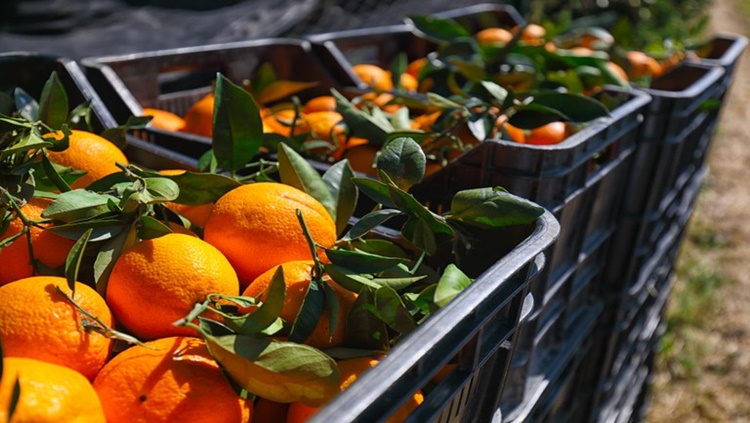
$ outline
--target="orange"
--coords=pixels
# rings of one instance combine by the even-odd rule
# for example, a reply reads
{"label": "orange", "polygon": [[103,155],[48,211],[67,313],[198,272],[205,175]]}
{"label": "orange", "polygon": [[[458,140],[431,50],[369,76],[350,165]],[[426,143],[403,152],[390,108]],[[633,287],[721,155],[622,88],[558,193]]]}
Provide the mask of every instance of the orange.
{"label": "orange", "polygon": [[[521,129],[512,125],[507,122],[507,117],[503,115],[498,118],[496,123],[507,135],[511,140],[520,143],[524,143],[526,138],[525,132]],[[506,135],[499,135],[503,139]]]}
{"label": "orange", "polygon": [[65,422],[88,423],[105,423],[106,421],[100,401],[90,382],[80,374],[66,367],[33,359],[23,358],[7,357],[3,359],[2,376],[0,383],[0,421],[8,422],[8,410],[15,381],[19,380],[20,394],[17,405],[10,423],[52,423]]}
{"label": "orange", "polygon": [[[19,280],[0,287],[0,295],[5,304],[0,309],[0,336],[6,357],[31,358],[68,367],[92,380],[106,362],[112,350],[112,340],[98,333],[86,330],[83,325],[90,319],[77,310],[70,302],[57,292],[56,287],[70,297],[71,293],[65,278],[50,276],[38,276]],[[110,328],[114,325],[111,313],[104,300],[96,291],[84,284],[76,283],[73,299],[80,307],[99,319]]]}
{"label": "orange", "polygon": [[[92,182],[110,174],[118,172],[122,169],[117,167],[116,163],[127,165],[128,161],[123,152],[112,142],[95,134],[85,131],[73,130],[69,138],[69,147],[63,151],[59,152],[48,151],[50,160],[60,165],[88,172],[71,184],[72,188],[84,188]],[[59,131],[54,133],[45,134],[45,136],[60,140],[64,135]]]}
{"label": "orange", "polygon": [[260,397],[258,397],[253,408],[253,423],[281,423],[286,422],[289,403],[281,403],[273,401]]}
{"label": "orange", "polygon": [[480,31],[474,35],[480,45],[504,45],[508,43],[513,38],[513,34],[509,31],[505,29],[501,28],[493,27],[495,28],[487,28]]}
{"label": "orange", "polygon": [[[333,335],[330,337],[330,319],[327,309],[321,315],[317,325],[311,334],[303,343],[321,349],[325,349],[341,345],[344,340],[345,319],[356,297],[356,294],[341,287],[326,276],[325,280],[336,294],[339,301],[338,323]],[[297,316],[309,287],[311,280],[312,261],[292,261],[281,264],[283,271],[286,287],[286,295],[280,317],[291,325]],[[257,277],[244,291],[242,295],[257,298],[265,299],[265,292],[270,284],[278,266],[276,266]]]}
{"label": "orange", "polygon": [[[63,237],[35,226],[29,228],[34,259],[46,267],[52,269],[58,269],[63,267],[67,256],[75,241]],[[21,236],[7,246],[0,249],[0,285],[34,275],[34,269],[30,261],[29,248],[26,236]],[[52,200],[34,196],[30,201],[21,207],[21,211],[26,218],[32,221],[40,221],[42,213]],[[17,217],[10,221],[9,226],[5,233],[0,236],[0,240],[8,238],[23,231],[24,223]],[[48,224],[41,224],[45,227],[51,226]]]}
{"label": "orange", "polygon": [[567,136],[567,125],[563,122],[552,122],[550,123],[531,130],[525,139],[525,144],[542,145],[548,145],[557,144],[563,141]]}
{"label": "orange", "polygon": [[640,78],[649,76],[654,77],[659,76],[662,72],[662,67],[656,59],[647,55],[643,52],[639,51],[628,51],[626,57],[631,67],[631,73],[634,78]]}
{"label": "orange", "polygon": [[179,116],[171,112],[164,110],[152,108],[143,108],[143,116],[152,116],[151,125],[157,128],[169,131],[175,131],[175,132],[183,130],[185,126],[185,121]]}
{"label": "orange", "polygon": [[402,73],[400,76],[400,85],[403,90],[410,91],[416,91],[418,87],[418,81],[415,77],[408,73]]}
{"label": "orange", "polygon": [[182,337],[169,337],[148,342],[143,346],[135,345],[120,353],[105,366],[94,381],[93,385],[100,398],[108,423],[206,422],[223,423],[251,422],[253,411],[252,402],[240,398],[234,391],[217,364],[211,356],[204,342],[198,338]]}
{"label": "orange", "polygon": [[[341,376],[340,390],[343,391],[356,381],[357,378],[368,370],[374,367],[379,363],[378,359],[370,357],[364,357],[338,361],[337,363]],[[388,423],[399,423],[405,421],[409,416],[424,400],[424,396],[421,391],[417,391],[392,415],[385,421]],[[287,423],[300,423],[305,421],[317,412],[317,408],[306,406],[300,403],[292,403],[287,418]]]}
{"label": "orange", "polygon": [[210,93],[191,106],[185,114],[184,119],[185,124],[183,130],[185,132],[199,135],[207,137],[211,137],[213,128],[213,115],[215,99],[213,93]]}
{"label": "orange", "polygon": [[305,115],[305,119],[306,119],[311,132],[311,138],[330,141],[334,140],[331,134],[335,135],[343,132],[344,128],[342,124],[343,119],[342,115],[334,111],[321,111],[310,113]]}
{"label": "orange", "polygon": [[223,252],[237,272],[243,289],[252,281],[270,268],[289,261],[311,259],[311,252],[296,213],[297,208],[301,211],[314,242],[327,248],[332,247],[337,240],[335,223],[323,205],[310,195],[296,188],[284,184],[272,182],[260,182],[246,185],[233,189],[218,200],[204,228],[204,239]]}
{"label": "orange", "polygon": [[428,113],[417,116],[412,119],[412,125],[411,125],[413,129],[419,129],[426,132],[432,132],[432,125],[434,125],[437,119],[441,114],[442,112],[439,111],[437,112]]}
{"label": "orange", "polygon": [[[196,206],[182,204],[171,202],[166,202],[164,205],[187,219],[193,224],[200,227],[204,226],[213,207],[213,203],[209,203],[201,205],[194,205]],[[186,172],[184,170],[176,169],[167,169],[158,171],[162,174],[168,176],[175,176]]]}
{"label": "orange", "polygon": [[522,41],[531,42],[536,44],[540,42],[545,37],[546,33],[546,29],[540,25],[532,23],[529,23],[523,30],[520,38]]}
{"label": "orange", "polygon": [[606,64],[607,67],[619,77],[624,81],[629,81],[629,78],[627,73],[622,67],[615,63],[609,60]]}
{"label": "orange", "polygon": [[271,114],[270,110],[266,115],[262,117],[263,127],[264,133],[276,133],[284,136],[288,138],[292,136],[292,124],[294,121],[294,136],[309,132],[310,129],[306,123],[303,114],[299,114],[295,123],[295,110],[291,109],[283,109]]}
{"label": "orange", "polygon": [[377,176],[376,161],[376,157],[380,147],[368,143],[366,144],[362,144],[345,149],[342,157],[348,159],[351,166],[354,171],[373,176]]}
{"label": "orange", "polygon": [[411,62],[407,65],[406,72],[412,76],[417,80],[421,71],[428,62],[427,58],[420,58]]}
{"label": "orange", "polygon": [[363,82],[376,91],[390,91],[394,89],[393,83],[391,79],[391,73],[378,66],[370,64],[358,64],[351,67],[354,72],[361,80]]}
{"label": "orange", "polygon": [[239,285],[236,274],[227,260],[216,248],[196,237],[177,233],[171,233],[158,238],[141,241],[125,250],[117,260],[108,281],[106,298],[117,321],[138,338],[148,340],[162,337],[195,334],[192,328],[173,326],[174,322],[186,316],[196,303],[205,301],[207,295],[212,293],[234,295],[239,294]]}
{"label": "orange", "polygon": [[303,113],[310,113],[324,111],[336,111],[336,101],[334,97],[329,95],[316,97],[311,99],[306,102],[303,109]]}

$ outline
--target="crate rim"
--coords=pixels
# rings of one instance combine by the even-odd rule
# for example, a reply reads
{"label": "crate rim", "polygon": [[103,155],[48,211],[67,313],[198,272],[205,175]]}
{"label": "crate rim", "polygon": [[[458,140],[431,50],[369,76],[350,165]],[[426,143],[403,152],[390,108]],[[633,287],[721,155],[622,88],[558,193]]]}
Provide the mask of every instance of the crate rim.
{"label": "crate rim", "polygon": [[682,90],[677,91],[658,89],[647,87],[638,87],[637,90],[645,92],[654,97],[674,99],[691,98],[697,98],[713,86],[717,87],[720,80],[726,71],[721,67],[694,61],[683,61],[680,65],[661,75],[660,78],[667,76],[671,73],[680,71],[681,69],[690,68],[705,70],[707,72],[688,87]]}
{"label": "crate rim", "polygon": [[[483,283],[472,283],[466,290],[394,347],[380,364],[371,369],[348,388],[339,394],[310,420],[311,423],[340,420],[342,414],[352,417],[359,415],[369,409],[371,404],[379,398],[387,396],[388,388],[405,379],[408,371],[419,364],[419,358],[439,344],[442,337],[434,334],[448,334],[452,329],[452,325],[445,324],[459,317],[463,319],[469,317],[487,298],[486,292],[499,289],[504,285],[508,277],[516,273],[532,261],[536,261],[542,252],[556,240],[560,228],[556,218],[547,210],[537,219],[535,227],[531,234],[506,255],[479,276],[476,281],[483,279]],[[471,336],[481,328],[477,325],[474,332],[466,336]],[[415,386],[411,394],[420,387]]]}
{"label": "crate rim", "polygon": [[750,41],[747,36],[741,34],[725,32],[719,32],[714,34],[708,42],[709,43],[719,40],[733,41],[732,45],[720,58],[706,58],[688,59],[688,61],[722,66],[729,66],[736,62]]}

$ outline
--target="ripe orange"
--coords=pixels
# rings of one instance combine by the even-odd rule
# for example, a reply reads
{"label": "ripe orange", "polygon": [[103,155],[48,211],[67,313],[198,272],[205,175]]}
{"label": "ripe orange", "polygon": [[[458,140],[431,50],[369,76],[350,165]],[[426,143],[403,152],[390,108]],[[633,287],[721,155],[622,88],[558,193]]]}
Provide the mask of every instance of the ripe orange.
{"label": "ripe orange", "polygon": [[624,81],[629,81],[629,78],[627,73],[622,67],[615,63],[611,61],[607,61],[606,65],[610,70],[616,74]]}
{"label": "ripe orange", "polygon": [[310,113],[324,111],[336,111],[336,101],[334,97],[329,95],[316,97],[311,99],[306,102],[303,109],[303,113]]}
{"label": "ripe orange", "polygon": [[394,89],[392,80],[391,79],[391,73],[378,66],[370,64],[357,64],[352,67],[352,69],[357,76],[366,84],[373,89],[377,91],[390,91]]}
{"label": "ripe orange", "polygon": [[320,111],[311,113],[305,115],[305,119],[309,126],[311,133],[311,137],[317,139],[331,141],[333,140],[332,134],[335,135],[343,132],[344,128],[342,124],[343,119],[342,115],[334,111]]}
{"label": "ripe orange", "polygon": [[104,367],[94,381],[93,385],[100,398],[108,423],[167,422],[192,422],[231,423],[252,421],[253,408],[252,403],[241,398],[236,394],[216,363],[210,355],[205,343],[198,338],[182,337],[169,337],[148,342],[143,346],[135,345],[118,354]]}
{"label": "ripe orange", "polygon": [[33,359],[23,358],[7,357],[3,359],[2,376],[0,383],[0,421],[8,422],[8,410],[15,381],[19,380],[20,394],[11,423],[51,423],[66,422],[89,423],[105,423],[106,421],[100,401],[90,382],[80,374],[66,367]]}
{"label": "ripe orange", "polygon": [[171,112],[164,110],[152,108],[143,108],[143,116],[152,116],[151,125],[157,128],[169,131],[175,131],[175,132],[183,130],[185,126],[185,121],[179,116]]}
{"label": "ripe orange", "polygon": [[505,29],[501,28],[494,27],[484,29],[475,34],[475,37],[480,45],[504,45],[508,43],[513,38],[513,34],[509,31]]}
{"label": "ripe orange", "polygon": [[[379,359],[368,357],[356,358],[338,361],[337,363],[341,376],[340,390],[343,391],[351,385],[357,378],[368,370],[374,367],[379,363]],[[404,421],[424,400],[424,396],[421,391],[417,391],[411,398],[398,409],[396,413],[389,417],[385,422],[392,423],[399,423]],[[302,423],[316,413],[316,408],[306,406],[300,403],[292,403],[287,418],[287,423]]]}
{"label": "ripe orange", "polygon": [[284,184],[271,182],[261,182],[246,185],[233,189],[218,200],[204,228],[204,239],[223,252],[237,272],[243,289],[258,276],[274,266],[293,260],[308,260],[312,258],[308,244],[295,210],[300,209],[309,230],[315,242],[327,248],[332,247],[336,240],[336,228],[333,219],[323,205],[310,195],[296,188]]}
{"label": "ripe orange", "polygon": [[416,91],[418,87],[418,81],[415,77],[408,73],[402,73],[400,76],[400,85],[403,90],[410,91]]}
{"label": "ripe orange", "polygon": [[275,112],[267,111],[265,115],[262,115],[263,129],[265,133],[276,133],[288,137],[292,137],[292,123],[294,123],[294,136],[309,132],[310,129],[306,122],[303,114],[299,114],[295,122],[295,111],[292,109],[283,109]]}
{"label": "ripe orange", "polygon": [[496,123],[507,135],[513,141],[520,143],[524,143],[526,139],[526,135],[524,131],[519,128],[514,126],[507,122],[507,116],[502,116],[498,118]]}
{"label": "ripe orange", "polygon": [[557,144],[563,141],[567,136],[567,125],[563,122],[553,122],[531,130],[525,139],[525,144],[540,145],[548,145]]}
{"label": "ripe orange", "polygon": [[[67,256],[75,241],[63,237],[35,226],[30,227],[31,242],[34,258],[44,266],[51,269],[57,269],[63,267]],[[0,285],[34,275],[34,269],[30,261],[29,248],[26,236],[20,236],[12,244],[0,249]],[[30,201],[21,207],[21,211],[29,220],[36,221],[40,220],[42,213],[52,200],[34,196]],[[2,240],[19,233],[23,230],[24,225],[20,218],[16,217],[10,222],[7,230],[0,238]],[[46,227],[50,224],[42,224]]]}
{"label": "ripe orange", "polygon": [[286,421],[288,408],[289,408],[289,403],[281,403],[273,401],[260,397],[258,397],[253,408],[253,423],[282,423]]}
{"label": "ripe orange", "polygon": [[520,39],[523,41],[530,42],[536,44],[540,43],[546,34],[546,29],[540,25],[532,23],[529,23],[523,30]]}
{"label": "ripe orange", "polygon": [[214,103],[215,99],[213,93],[210,93],[191,106],[186,113],[184,117],[185,124],[183,130],[185,132],[210,137],[212,136]]}
{"label": "ripe orange", "polygon": [[[310,336],[303,342],[318,349],[325,349],[341,345],[344,340],[345,319],[356,297],[356,294],[341,287],[327,277],[324,280],[329,284],[339,300],[338,323],[331,338],[330,333],[330,319],[327,309],[321,315],[317,325]],[[286,287],[286,295],[280,317],[290,324],[293,323],[301,307],[311,281],[311,270],[313,265],[313,261],[292,261],[281,264],[283,271]],[[244,291],[242,295],[258,298],[265,299],[265,293],[278,267],[278,265],[257,277]]]}
{"label": "ripe orange", "polygon": [[406,72],[412,76],[417,80],[421,71],[428,62],[427,58],[420,58],[411,62],[407,65]]}
{"label": "ripe orange", "polygon": [[208,243],[190,235],[171,233],[158,238],[142,241],[125,250],[116,262],[108,282],[106,298],[117,321],[137,337],[148,340],[162,337],[195,334],[194,329],[174,326],[174,322],[186,316],[196,303],[203,302],[208,294],[215,293],[236,296],[239,292],[239,285],[236,274],[227,260],[218,250]]}
{"label": "ripe orange", "polygon": [[[214,204],[210,203],[194,206],[170,202],[166,202],[164,205],[187,219],[193,224],[200,227],[204,226],[212,209]],[[185,171],[180,169],[165,169],[158,172],[167,176],[173,176],[185,173]]]}
{"label": "ripe orange", "polygon": [[379,147],[368,143],[351,147],[346,149],[343,154],[343,158],[348,159],[353,170],[367,175],[376,176],[377,172],[375,165],[376,156],[379,151]]}
{"label": "ripe orange", "polygon": [[[0,295],[4,300],[4,305],[0,309],[0,336],[6,356],[31,358],[68,367],[79,372],[89,379],[93,378],[106,362],[112,350],[112,340],[98,333],[86,330],[84,325],[89,319],[81,313],[66,299],[56,291],[56,287],[70,297],[71,292],[64,277],[38,276],[19,280],[0,287]],[[96,291],[84,284],[77,283],[73,300],[85,310],[98,318],[111,328],[114,324],[111,313],[104,300]]]}
{"label": "ripe orange", "polygon": [[628,51],[626,57],[631,67],[631,73],[634,78],[639,78],[649,76],[654,77],[659,76],[662,72],[662,67],[656,59],[647,55],[643,52],[639,51]]}
{"label": "ripe orange", "polygon": [[[50,160],[61,165],[88,172],[72,184],[72,188],[84,188],[92,182],[110,174],[121,171],[115,163],[127,165],[128,161],[123,152],[112,142],[95,134],[85,131],[73,130],[69,138],[69,146],[66,150],[59,152],[48,151]],[[59,140],[63,137],[62,132],[57,132],[44,135]]]}

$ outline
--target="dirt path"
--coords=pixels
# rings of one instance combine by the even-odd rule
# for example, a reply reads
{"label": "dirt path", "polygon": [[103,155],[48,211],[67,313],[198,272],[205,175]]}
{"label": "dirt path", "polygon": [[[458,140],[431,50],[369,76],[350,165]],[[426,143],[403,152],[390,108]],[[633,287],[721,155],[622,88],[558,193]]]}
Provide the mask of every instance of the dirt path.
{"label": "dirt path", "polygon": [[[726,281],[716,292],[715,306],[701,311],[697,320],[681,335],[670,354],[677,360],[660,364],[652,393],[652,406],[646,419],[650,422],[735,422],[750,421],[750,280],[750,172],[750,133],[747,129],[750,117],[750,53],[746,50],[737,70],[713,145],[709,159],[710,171],[709,182],[699,198],[692,223],[694,231],[709,234],[714,243],[702,246],[699,254],[691,254],[707,272],[713,272]],[[750,35],[750,24],[739,8],[741,0],[715,0],[711,10],[711,33],[726,32]]]}

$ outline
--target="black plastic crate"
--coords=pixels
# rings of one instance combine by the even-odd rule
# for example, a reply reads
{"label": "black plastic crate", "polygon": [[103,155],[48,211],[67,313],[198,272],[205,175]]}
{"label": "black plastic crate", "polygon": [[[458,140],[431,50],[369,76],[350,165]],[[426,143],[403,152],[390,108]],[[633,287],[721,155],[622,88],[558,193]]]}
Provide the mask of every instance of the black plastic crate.
{"label": "black plastic crate", "polygon": [[744,35],[725,33],[717,33],[706,44],[696,50],[700,58],[694,59],[689,59],[705,65],[718,66],[722,67],[725,72],[721,84],[722,88],[724,92],[728,91],[734,76],[735,69],[741,55],[748,44],[748,38]]}
{"label": "black plastic crate", "polygon": [[[352,66],[358,64],[375,64],[387,70],[399,53],[406,53],[409,62],[424,57],[436,49],[436,44],[415,36],[405,24],[364,28],[310,35],[305,38],[311,41],[316,52],[341,85],[363,88],[368,86],[352,70]],[[485,28],[498,27],[510,29],[526,23],[514,7],[500,4],[481,4],[434,14],[438,17],[452,19],[464,25],[473,33]]]}
{"label": "black plastic crate", "polygon": [[458,354],[458,366],[438,385],[426,395],[424,403],[415,410],[407,421],[488,421],[498,408],[515,341],[518,326],[524,311],[529,284],[537,277],[544,264],[544,252],[554,240],[559,230],[557,222],[548,211],[520,239],[508,239],[503,244],[515,245],[511,250],[484,272],[460,295],[416,330],[399,342],[379,365],[361,376],[358,380],[317,413],[310,421],[314,423],[332,421],[365,422],[382,420],[397,410],[401,403],[427,384],[438,371]]}
{"label": "black plastic crate", "polygon": [[[93,131],[99,133],[105,129],[115,127],[117,123],[85,76],[83,71],[77,63],[69,59],[27,52],[12,52],[0,54],[0,90],[17,86],[22,88],[35,98],[39,98],[45,83],[53,71],[57,72],[59,78],[66,91],[70,106],[73,107],[86,101],[91,101],[91,123]],[[131,162],[155,169],[172,168],[186,168],[187,157],[173,151],[153,145],[132,137],[128,137],[127,144],[123,151]]]}
{"label": "black plastic crate", "polygon": [[702,107],[706,102],[719,99],[722,93],[720,81],[724,74],[723,68],[685,62],[652,81],[651,88],[638,89],[649,94],[653,99],[644,113],[644,119],[639,136],[639,142],[634,166],[623,208],[626,216],[641,217],[661,210],[668,201],[667,196],[672,190],[680,177],[694,165],[695,150],[699,147],[708,148],[708,143],[701,144],[702,137],[711,128],[717,117],[714,111]]}
{"label": "black plastic crate", "polygon": [[604,272],[605,278],[602,283],[606,295],[617,297],[634,297],[643,291],[644,275],[648,275],[648,270],[644,271],[650,261],[653,262],[653,258],[668,231],[675,223],[685,226],[690,217],[699,193],[709,170],[704,166],[694,172],[683,174],[674,188],[665,198],[671,201],[663,209],[640,218],[623,217],[615,234],[611,252],[607,260],[608,265]]}
{"label": "black plastic crate", "polygon": [[[251,79],[258,67],[266,62],[272,66],[278,79],[317,83],[318,84],[297,94],[304,101],[317,96],[330,95],[330,88],[342,89],[331,76],[329,72],[311,51],[310,43],[303,40],[275,38],[150,52],[119,56],[91,57],[81,61],[91,82],[119,123],[125,123],[129,117],[142,115],[142,107],[151,107],[166,110],[181,116],[196,102],[211,92],[218,71],[236,83]],[[136,135],[154,144],[176,152],[186,157],[186,166],[197,167],[197,159],[210,149],[211,139],[200,135],[169,131],[150,127],[143,131],[137,131]]]}

